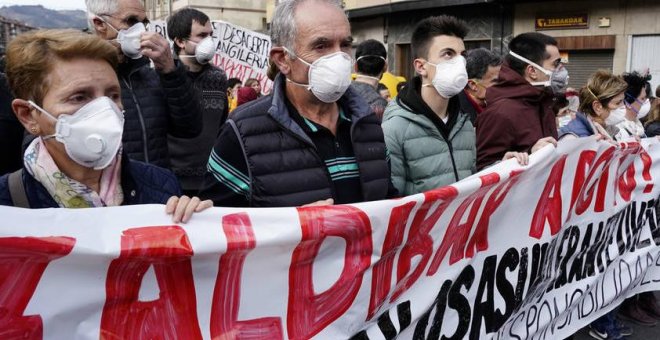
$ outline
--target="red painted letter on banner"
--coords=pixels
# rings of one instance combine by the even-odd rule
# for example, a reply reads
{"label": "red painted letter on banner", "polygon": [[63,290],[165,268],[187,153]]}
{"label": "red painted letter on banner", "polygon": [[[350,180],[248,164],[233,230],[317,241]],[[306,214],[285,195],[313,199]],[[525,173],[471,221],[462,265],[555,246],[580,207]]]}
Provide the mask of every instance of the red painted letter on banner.
{"label": "red painted letter on banner", "polygon": [[[425,198],[423,203],[416,213],[410,227],[407,241],[402,250],[397,265],[397,285],[395,290],[390,299],[391,302],[395,300],[412,286],[419,278],[425,269],[433,254],[433,241],[429,233],[435,225],[451,202],[458,194],[457,189],[451,186],[447,186],[439,189],[428,191],[424,193]],[[417,256],[421,256],[414,270],[410,273],[413,260]],[[433,210],[430,209],[435,206]]]}
{"label": "red painted letter on banner", "polygon": [[[370,266],[370,259],[372,252],[371,227],[367,215],[357,208],[349,206],[298,207],[302,231],[302,240],[293,253],[291,266],[289,270],[289,289],[287,327],[289,338],[306,339],[315,335],[342,315],[352,304],[360,288],[365,270]],[[313,283],[313,271],[314,261],[325,238],[331,236],[344,238],[346,245],[343,269],[337,281],[327,290],[319,294],[315,293]]]}
{"label": "red painted letter on banner", "polygon": [[415,206],[415,202],[409,202],[403,205],[392,208],[386,236],[384,241],[381,259],[374,265],[372,274],[371,293],[367,320],[371,319],[383,304],[390,291],[391,285],[391,281],[394,263],[394,258],[403,241],[406,226],[410,213]]}
{"label": "red painted letter on banner", "polygon": [[567,155],[562,155],[560,159],[556,161],[547,180],[533,215],[529,235],[540,240],[547,222],[550,227],[551,236],[557,234],[561,228],[562,222],[562,204],[561,189],[562,177],[567,157]]}
{"label": "red painted letter on banner", "polygon": [[244,262],[249,252],[255,248],[256,242],[252,226],[249,217],[246,213],[241,213],[224,216],[222,221],[223,229],[227,239],[227,252],[221,256],[219,266],[213,298],[211,313],[211,337],[216,340],[227,339],[283,339],[280,317],[268,317],[250,320],[238,321],[238,316],[240,308],[241,286],[241,276]]}
{"label": "red painted letter on banner", "polygon": [[[121,238],[121,256],[110,263],[106,283],[106,300],[101,317],[101,338],[112,339],[201,339],[196,307],[196,298],[191,263],[193,251],[185,231],[177,226],[161,226],[126,229]],[[152,301],[139,301],[139,293],[143,276],[152,265],[160,290],[159,299]]]}
{"label": "red painted letter on banner", "polygon": [[67,255],[71,252],[75,243],[75,239],[68,237],[6,237],[0,239],[0,339],[43,339],[43,325],[40,315],[22,316],[46,268],[50,262]]}

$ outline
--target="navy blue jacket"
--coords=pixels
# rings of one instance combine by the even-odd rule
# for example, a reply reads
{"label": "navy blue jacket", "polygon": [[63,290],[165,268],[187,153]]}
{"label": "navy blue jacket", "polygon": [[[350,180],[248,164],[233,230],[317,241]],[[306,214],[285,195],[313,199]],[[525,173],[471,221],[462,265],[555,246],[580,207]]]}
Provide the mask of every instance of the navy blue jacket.
{"label": "navy blue jacket", "polygon": [[651,123],[645,127],[645,132],[648,138],[649,137],[660,136],[660,121],[656,121],[652,123]]}
{"label": "navy blue jacket", "polygon": [[[140,162],[131,160],[124,156],[122,160],[121,181],[124,197],[123,205],[152,204],[165,204],[171,196],[177,196],[181,195],[181,190],[178,182],[175,176],[168,170]],[[28,199],[31,208],[55,208],[59,207],[43,185],[39,182],[26,171],[24,169],[22,179]],[[0,205],[10,206],[14,206],[9,190],[8,180],[9,174],[0,177]]]}
{"label": "navy blue jacket", "polygon": [[559,138],[567,134],[572,134],[578,137],[586,137],[594,135],[595,133],[588,119],[584,113],[578,112],[576,115],[575,119],[571,120],[568,124],[561,128],[559,132]]}

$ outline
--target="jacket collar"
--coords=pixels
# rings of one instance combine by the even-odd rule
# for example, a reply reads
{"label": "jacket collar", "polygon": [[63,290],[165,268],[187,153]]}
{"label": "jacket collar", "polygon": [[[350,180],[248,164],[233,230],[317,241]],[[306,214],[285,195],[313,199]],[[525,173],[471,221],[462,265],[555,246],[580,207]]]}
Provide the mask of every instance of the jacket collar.
{"label": "jacket collar", "polygon": [[451,133],[455,126],[464,124],[460,121],[463,120],[465,115],[461,114],[460,101],[457,95],[450,98],[447,108],[447,114],[448,120],[445,124],[432,109],[424,101],[421,95],[422,80],[419,76],[415,76],[401,91],[395,101],[406,110],[418,115],[423,116],[430,120],[441,135],[446,139],[451,138]]}
{"label": "jacket collar", "polygon": [[[286,80],[285,76],[280,73],[275,77],[272,93],[271,107],[267,110],[269,115],[283,126],[292,131],[310,143],[312,143],[311,139],[306,135],[301,127],[292,119],[286,104],[286,94],[285,90]],[[350,120],[354,125],[361,119],[374,113],[366,102],[350,86],[341,98],[337,102],[346,114],[350,115]]]}
{"label": "jacket collar", "polygon": [[506,61],[502,66],[499,75],[499,82],[489,88],[486,92],[486,99],[489,104],[491,104],[498,100],[507,98],[512,99],[520,99],[528,102],[537,103],[548,99],[552,100],[552,95],[545,92],[545,90],[531,85],[524,77],[509,67]]}
{"label": "jacket collar", "polygon": [[123,75],[126,74],[130,74],[132,71],[142,67],[149,64],[150,60],[144,56],[138,59],[131,59],[127,57],[124,57],[124,62],[118,65],[118,73]]}

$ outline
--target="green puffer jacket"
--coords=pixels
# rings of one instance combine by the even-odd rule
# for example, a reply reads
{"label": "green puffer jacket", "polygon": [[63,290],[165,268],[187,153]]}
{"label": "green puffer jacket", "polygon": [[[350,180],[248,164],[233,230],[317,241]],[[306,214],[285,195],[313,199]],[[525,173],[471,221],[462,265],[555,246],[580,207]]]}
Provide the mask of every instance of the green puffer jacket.
{"label": "green puffer jacket", "polygon": [[416,114],[406,107],[402,107],[398,100],[392,100],[385,110],[382,125],[385,137],[385,141],[391,157],[391,169],[393,183],[402,196],[414,194],[449,185],[469,176],[475,171],[476,161],[476,138],[474,129],[468,118],[464,113],[460,112],[456,122],[449,135],[449,142],[445,140],[431,120],[422,114]]}

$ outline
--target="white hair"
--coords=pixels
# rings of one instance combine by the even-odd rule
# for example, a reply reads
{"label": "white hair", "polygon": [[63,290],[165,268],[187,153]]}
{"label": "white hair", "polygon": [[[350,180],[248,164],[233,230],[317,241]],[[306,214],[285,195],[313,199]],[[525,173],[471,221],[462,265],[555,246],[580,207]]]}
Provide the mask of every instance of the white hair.
{"label": "white hair", "polygon": [[87,15],[88,26],[91,33],[95,33],[95,28],[93,20],[95,18],[99,15],[112,15],[117,12],[118,8],[117,0],[85,0]]}
{"label": "white hair", "polygon": [[[280,0],[275,9],[272,20],[270,30],[271,41],[273,46],[280,46],[293,50],[293,44],[297,31],[294,17],[296,8],[301,4],[309,0]],[[343,12],[342,1],[340,0],[314,0],[335,6]]]}

